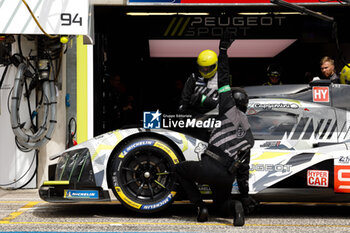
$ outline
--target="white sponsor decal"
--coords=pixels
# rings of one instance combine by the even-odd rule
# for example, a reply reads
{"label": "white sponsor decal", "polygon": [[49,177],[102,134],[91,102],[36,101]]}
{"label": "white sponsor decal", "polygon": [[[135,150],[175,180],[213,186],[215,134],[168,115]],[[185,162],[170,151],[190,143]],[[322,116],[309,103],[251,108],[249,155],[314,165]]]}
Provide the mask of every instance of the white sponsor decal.
{"label": "white sponsor decal", "polygon": [[316,102],[329,102],[329,87],[313,87],[313,101]]}
{"label": "white sponsor decal", "polygon": [[321,187],[328,187],[329,181],[329,171],[327,170],[308,170],[307,173],[307,184],[308,186]]}

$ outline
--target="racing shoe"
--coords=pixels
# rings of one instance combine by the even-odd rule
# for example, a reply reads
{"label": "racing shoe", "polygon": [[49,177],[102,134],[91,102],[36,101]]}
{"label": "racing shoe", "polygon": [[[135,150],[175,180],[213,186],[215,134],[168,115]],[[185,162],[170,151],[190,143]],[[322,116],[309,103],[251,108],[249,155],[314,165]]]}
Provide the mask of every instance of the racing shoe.
{"label": "racing shoe", "polygon": [[198,213],[197,214],[197,221],[200,222],[204,222],[208,221],[208,215],[209,217],[208,209],[204,206],[198,206],[197,209]]}
{"label": "racing shoe", "polygon": [[241,202],[236,200],[235,202],[234,200],[234,214],[233,225],[236,226],[243,226],[245,223],[244,211],[243,206]]}

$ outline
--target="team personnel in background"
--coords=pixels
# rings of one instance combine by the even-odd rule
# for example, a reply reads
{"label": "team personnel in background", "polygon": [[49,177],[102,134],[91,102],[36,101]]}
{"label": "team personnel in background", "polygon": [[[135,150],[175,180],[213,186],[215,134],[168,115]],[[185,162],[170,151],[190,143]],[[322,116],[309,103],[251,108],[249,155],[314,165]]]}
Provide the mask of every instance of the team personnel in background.
{"label": "team personnel in background", "polygon": [[267,86],[278,85],[282,85],[281,77],[282,73],[281,67],[279,65],[275,64],[270,64],[267,69],[267,73],[268,81],[262,85],[269,85]]}
{"label": "team personnel in background", "polygon": [[328,79],[331,80],[332,83],[340,83],[340,79],[336,73],[335,69],[334,60],[331,58],[327,56],[326,56],[321,59],[320,64],[321,71],[323,76]]}
{"label": "team personnel in background", "polygon": [[346,65],[345,65],[341,71],[340,76],[340,80],[341,84],[350,84],[350,63]]}
{"label": "team personnel in background", "polygon": [[240,201],[231,199],[231,194],[232,186],[237,174],[237,168],[241,166],[244,161],[248,159],[250,149],[254,143],[253,136],[246,116],[242,111],[238,109],[234,100],[229,82],[229,68],[227,50],[233,42],[229,33],[225,33],[220,42],[220,50],[217,81],[219,97],[219,114],[218,118],[222,123],[221,127],[213,129],[210,136],[208,147],[201,156],[201,161],[183,161],[178,164],[175,169],[177,176],[189,199],[198,208],[197,221],[204,222],[208,220],[208,210],[203,201],[197,186],[196,182],[209,185],[213,193],[214,201],[218,208],[224,211],[230,209],[234,216],[233,224],[236,226],[243,226],[245,221],[243,207]]}
{"label": "team personnel in background", "polygon": [[123,122],[122,123],[122,118],[123,107],[126,100],[127,92],[125,83],[122,80],[120,74],[112,74],[106,81],[104,89],[103,100],[102,99],[104,117],[105,125],[104,123],[105,131],[109,131],[117,129],[121,127]]}
{"label": "team personnel in background", "polygon": [[192,73],[185,83],[181,96],[179,111],[185,113],[189,113],[193,115],[203,114],[213,109],[217,106],[218,100],[217,83],[217,79],[218,59],[217,55],[214,51],[210,50],[203,50],[198,56],[197,61],[198,69],[199,73]]}

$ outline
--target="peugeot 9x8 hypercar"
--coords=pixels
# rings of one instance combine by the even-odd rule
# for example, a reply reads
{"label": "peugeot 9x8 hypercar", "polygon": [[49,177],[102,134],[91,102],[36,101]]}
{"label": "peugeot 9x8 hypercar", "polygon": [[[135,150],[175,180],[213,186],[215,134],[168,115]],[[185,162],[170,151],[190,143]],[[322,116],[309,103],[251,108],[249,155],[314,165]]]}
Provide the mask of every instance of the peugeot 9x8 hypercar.
{"label": "peugeot 9x8 hypercar", "polygon": [[[255,139],[255,144],[251,151],[249,187],[251,195],[259,201],[350,201],[350,119],[350,86],[320,81],[309,85],[289,85],[249,87],[245,88],[250,98],[247,113]],[[70,148],[58,155],[51,157],[50,173],[49,180],[43,183],[39,191],[41,198],[46,201],[53,202],[110,201],[109,189],[121,203],[130,209],[140,212],[147,213],[159,211],[167,207],[176,199],[183,197],[177,186],[173,173],[173,166],[183,160],[199,160],[202,152],[206,149],[208,140],[208,128],[199,128],[206,124],[212,128],[217,122],[209,116],[198,123],[192,119],[177,125],[200,126],[196,128],[167,127],[175,122],[177,116],[163,116],[164,127],[148,129],[143,127],[119,129],[99,136]],[[207,185],[199,185],[201,192],[210,196],[211,192]],[[162,118],[161,113],[154,111],[151,116],[153,120]],[[233,183],[232,194],[238,194],[237,184]]]}

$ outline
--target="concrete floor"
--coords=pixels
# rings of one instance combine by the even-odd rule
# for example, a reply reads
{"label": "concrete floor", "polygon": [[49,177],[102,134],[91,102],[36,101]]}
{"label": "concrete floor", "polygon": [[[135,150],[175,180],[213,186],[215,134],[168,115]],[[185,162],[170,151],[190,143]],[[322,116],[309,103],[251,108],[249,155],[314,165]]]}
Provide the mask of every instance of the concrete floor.
{"label": "concrete floor", "polygon": [[[0,189],[0,232],[26,231],[35,232],[41,231],[68,232],[181,232],[256,232],[260,233],[291,232],[350,232],[350,206],[346,204],[328,204],[318,205],[311,203],[264,203],[258,212],[248,217],[244,227],[232,227],[232,218],[221,218],[212,215],[207,223],[196,223],[193,206],[179,201],[163,212],[150,215],[144,215],[133,212],[125,208],[116,201],[103,204],[94,202],[82,204],[48,203],[41,200],[36,189],[26,190],[6,190]],[[208,206],[211,214],[212,207]]]}

